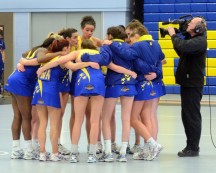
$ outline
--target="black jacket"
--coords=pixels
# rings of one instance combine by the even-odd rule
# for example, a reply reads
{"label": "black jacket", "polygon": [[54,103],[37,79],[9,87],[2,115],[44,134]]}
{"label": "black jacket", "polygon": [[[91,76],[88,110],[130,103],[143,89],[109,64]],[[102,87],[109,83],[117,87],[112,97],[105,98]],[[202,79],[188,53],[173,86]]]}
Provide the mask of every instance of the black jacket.
{"label": "black jacket", "polygon": [[205,35],[204,34],[200,34],[193,37],[191,37],[184,39],[179,38],[179,36],[175,35],[171,37],[174,48],[176,52],[179,56],[180,57],[176,73],[175,75],[176,83],[182,86],[187,87],[201,87],[204,85],[205,67],[207,48],[207,39]]}

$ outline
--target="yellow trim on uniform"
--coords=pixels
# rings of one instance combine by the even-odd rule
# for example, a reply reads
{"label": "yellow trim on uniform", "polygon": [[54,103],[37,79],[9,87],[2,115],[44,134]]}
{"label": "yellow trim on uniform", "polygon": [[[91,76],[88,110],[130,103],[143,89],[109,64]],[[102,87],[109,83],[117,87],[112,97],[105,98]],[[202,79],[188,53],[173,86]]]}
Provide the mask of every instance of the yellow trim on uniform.
{"label": "yellow trim on uniform", "polygon": [[112,41],[120,42],[124,42],[124,40],[120,39],[113,39]]}
{"label": "yellow trim on uniform", "polygon": [[153,41],[153,39],[151,35],[147,34],[148,35],[144,35],[139,38],[138,41]]}
{"label": "yellow trim on uniform", "polygon": [[[81,45],[83,40],[82,40],[81,36],[78,36],[78,46],[77,50],[81,50]],[[89,40],[93,41],[93,40],[92,36]]]}
{"label": "yellow trim on uniform", "polygon": [[[35,57],[36,49],[33,53],[32,52],[33,51],[29,51],[27,55],[26,59],[33,59]],[[30,54],[32,53],[31,57]]]}
{"label": "yellow trim on uniform", "polygon": [[[51,74],[51,69],[49,69],[45,71],[41,74],[40,78],[39,78],[38,77],[38,82],[40,90],[40,91],[42,97],[42,93],[43,87],[42,80],[39,79],[41,78],[43,78],[49,80],[50,80]],[[50,62],[55,61],[60,57],[58,56],[56,57],[55,57],[49,61]],[[41,67],[48,63],[47,61],[46,63],[41,63]]]}
{"label": "yellow trim on uniform", "polygon": [[[80,50],[80,52],[77,58],[81,58],[82,55],[86,53],[92,55],[99,54],[99,51],[98,50],[88,49],[84,49]],[[90,82],[90,76],[86,68],[83,68],[81,69],[88,78]]]}
{"label": "yellow trim on uniform", "polygon": [[74,52],[74,51],[78,50],[78,47],[74,46],[72,46],[70,52]]}

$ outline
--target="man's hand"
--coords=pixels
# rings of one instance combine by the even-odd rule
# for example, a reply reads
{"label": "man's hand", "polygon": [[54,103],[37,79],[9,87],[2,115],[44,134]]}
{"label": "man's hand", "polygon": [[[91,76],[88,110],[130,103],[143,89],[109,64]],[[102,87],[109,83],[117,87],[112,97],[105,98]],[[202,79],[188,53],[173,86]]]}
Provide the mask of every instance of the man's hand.
{"label": "man's hand", "polygon": [[175,33],[176,35],[175,29],[173,27],[169,26],[167,28],[168,31],[170,36],[174,35]]}

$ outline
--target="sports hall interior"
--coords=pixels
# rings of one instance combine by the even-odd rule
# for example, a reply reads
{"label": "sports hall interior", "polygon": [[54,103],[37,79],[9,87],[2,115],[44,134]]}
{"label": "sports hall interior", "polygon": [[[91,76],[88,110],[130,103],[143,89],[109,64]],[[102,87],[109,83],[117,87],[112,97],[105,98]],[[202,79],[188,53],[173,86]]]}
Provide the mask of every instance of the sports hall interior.
{"label": "sports hall interior", "polygon": [[[80,22],[83,16],[89,15],[93,16],[96,21],[96,28],[94,36],[104,40],[107,28],[111,26],[125,25],[134,18],[139,19],[148,29],[154,40],[158,40],[165,55],[167,63],[163,67],[164,82],[166,87],[166,95],[161,97],[158,110],[158,118],[159,126],[158,141],[165,147],[159,157],[153,161],[139,161],[133,160],[130,154],[127,163],[100,163],[92,164],[86,163],[87,145],[86,133],[83,125],[82,133],[79,144],[80,158],[80,163],[74,164],[65,161],[52,163],[50,162],[46,163],[35,161],[14,160],[10,159],[10,154],[12,137],[11,132],[11,124],[13,117],[13,113],[10,94],[5,91],[1,94],[0,101],[0,164],[1,172],[8,173],[22,172],[43,173],[55,173],[72,171],[77,172],[101,172],[108,173],[147,172],[156,173],[160,172],[177,173],[203,173],[201,172],[214,173],[216,170],[215,166],[216,156],[216,119],[215,115],[216,109],[216,25],[216,0],[109,0],[92,0],[87,2],[86,0],[73,1],[61,0],[63,1],[49,0],[45,1],[41,0],[34,1],[22,0],[17,1],[2,1],[0,7],[0,25],[4,26],[4,38],[6,45],[6,59],[3,81],[0,82],[2,86],[15,68],[21,57],[22,53],[34,46],[39,45],[50,32],[56,32],[63,28],[74,27],[81,33]],[[159,28],[166,28],[168,25],[162,25],[162,22],[177,19],[188,14],[195,16],[203,16],[207,22],[207,38],[208,46],[206,64],[206,71],[204,93],[201,104],[202,122],[202,135],[200,143],[200,156],[192,158],[178,158],[177,152],[184,148],[186,139],[181,119],[181,109],[180,90],[179,85],[176,85],[174,76],[179,58],[174,50],[169,36],[162,38],[159,32]],[[68,103],[63,121],[62,135],[61,139],[64,145],[70,148],[71,144],[69,136],[70,101]],[[120,104],[116,105],[116,120],[117,124],[116,135],[116,142],[120,144],[121,138],[121,129]],[[133,129],[131,129],[130,140],[130,144],[134,145],[135,134]],[[48,149],[51,149],[49,142],[47,142]],[[178,25],[171,25],[178,28]]]}

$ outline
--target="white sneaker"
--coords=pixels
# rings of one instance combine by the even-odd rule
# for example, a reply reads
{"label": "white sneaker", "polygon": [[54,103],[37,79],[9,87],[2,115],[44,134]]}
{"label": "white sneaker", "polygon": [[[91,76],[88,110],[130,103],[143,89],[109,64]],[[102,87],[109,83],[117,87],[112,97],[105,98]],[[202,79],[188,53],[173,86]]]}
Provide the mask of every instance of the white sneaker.
{"label": "white sneaker", "polygon": [[65,147],[61,144],[58,144],[58,150],[60,154],[65,155],[70,155],[70,151]]}
{"label": "white sneaker", "polygon": [[23,159],[28,160],[35,160],[37,157],[37,155],[34,150],[28,151],[27,149],[24,153]]}
{"label": "white sneaker", "polygon": [[112,152],[118,154],[120,150],[120,149],[119,145],[118,147],[116,143],[112,143],[111,146],[111,148]]}
{"label": "white sneaker", "polygon": [[129,154],[131,153],[130,149],[130,145],[128,144],[126,149],[126,153]]}
{"label": "white sneaker", "polygon": [[40,153],[39,156],[38,160],[41,161],[50,161],[51,154],[48,152],[44,152],[46,153]]}
{"label": "white sneaker", "polygon": [[126,154],[119,154],[116,159],[116,161],[123,162],[127,162]]}
{"label": "white sneaker", "polygon": [[70,158],[69,161],[71,163],[75,163],[79,162],[78,154],[76,153],[72,153]]}
{"label": "white sneaker", "polygon": [[111,153],[106,154],[104,151],[102,155],[100,158],[98,158],[99,163],[100,162],[113,162],[114,161],[113,154]]}
{"label": "white sneaker", "polygon": [[89,153],[87,162],[90,163],[96,163],[97,161],[97,156],[94,154],[90,154]]}
{"label": "white sneaker", "polygon": [[164,147],[160,144],[158,144],[158,152],[156,156],[157,157],[158,157],[160,153],[163,149]]}
{"label": "white sneaker", "polygon": [[157,143],[156,145],[152,147],[150,146],[149,145],[150,152],[149,156],[147,158],[148,161],[150,161],[156,158],[163,149],[163,147],[159,144]]}
{"label": "white sneaker", "polygon": [[139,152],[134,153],[133,155],[133,159],[136,160],[147,160],[147,159],[151,153],[150,152],[149,146],[148,145],[144,145],[144,147],[142,148],[140,148]]}
{"label": "white sneaker", "polygon": [[96,154],[99,154],[103,152],[103,146],[101,142],[98,142],[96,148]]}
{"label": "white sneaker", "polygon": [[56,162],[59,161],[63,160],[63,156],[59,153],[53,154],[52,152],[50,159],[50,161]]}
{"label": "white sneaker", "polygon": [[12,149],[11,155],[11,159],[22,159],[24,155],[24,153],[23,149],[15,150],[17,149]]}
{"label": "white sneaker", "polygon": [[132,154],[137,153],[141,151],[141,146],[136,144],[134,144],[134,145],[130,150],[129,154]]}
{"label": "white sneaker", "polygon": [[46,152],[46,160],[49,161],[50,161],[51,155],[51,153],[50,152]]}
{"label": "white sneaker", "polygon": [[38,145],[38,147],[33,149],[35,154],[35,159],[39,159],[40,157],[40,147]]}
{"label": "white sneaker", "polygon": [[45,162],[46,161],[47,161],[46,153],[40,153],[39,158],[38,160],[41,161]]}

